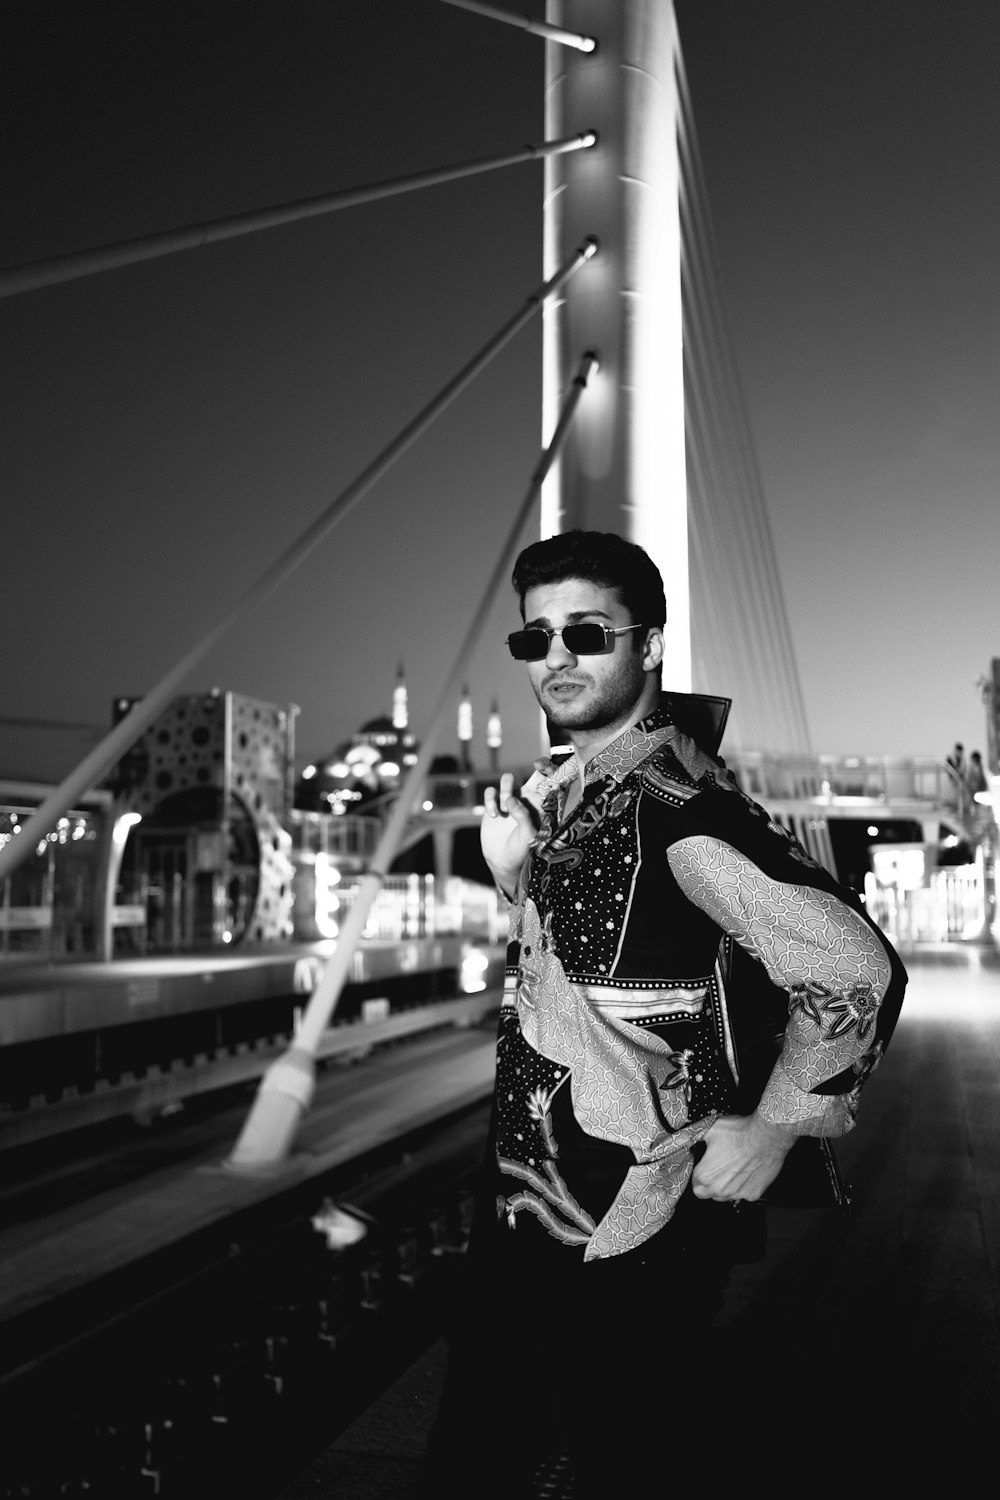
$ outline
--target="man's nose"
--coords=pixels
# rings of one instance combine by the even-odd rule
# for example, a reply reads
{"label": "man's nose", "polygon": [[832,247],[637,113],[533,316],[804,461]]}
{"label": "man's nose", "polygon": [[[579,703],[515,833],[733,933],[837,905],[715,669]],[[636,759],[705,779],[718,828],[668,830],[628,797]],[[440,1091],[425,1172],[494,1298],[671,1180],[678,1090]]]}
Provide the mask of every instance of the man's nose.
{"label": "man's nose", "polygon": [[546,661],[547,667],[555,668],[576,662],[576,657],[566,647],[563,641],[561,632],[557,631],[550,637]]}

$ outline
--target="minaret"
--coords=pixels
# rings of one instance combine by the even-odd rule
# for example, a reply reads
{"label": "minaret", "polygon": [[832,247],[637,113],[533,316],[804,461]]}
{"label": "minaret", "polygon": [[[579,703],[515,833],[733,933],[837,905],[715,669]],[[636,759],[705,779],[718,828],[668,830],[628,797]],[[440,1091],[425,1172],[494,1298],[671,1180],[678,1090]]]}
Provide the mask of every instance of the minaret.
{"label": "minaret", "polygon": [[491,771],[496,772],[499,768],[499,754],[502,744],[502,725],[497,701],[494,698],[487,723],[486,742],[489,751]]}
{"label": "minaret", "polygon": [[458,710],[457,727],[457,736],[460,743],[461,753],[461,769],[466,772],[472,770],[470,748],[473,735],[473,717],[471,700],[468,687],[464,685]]}
{"label": "minaret", "polygon": [[393,727],[398,730],[404,730],[408,724],[408,705],[407,690],[405,682],[403,661],[400,661],[397,672],[397,679],[392,698],[392,713],[391,718]]}

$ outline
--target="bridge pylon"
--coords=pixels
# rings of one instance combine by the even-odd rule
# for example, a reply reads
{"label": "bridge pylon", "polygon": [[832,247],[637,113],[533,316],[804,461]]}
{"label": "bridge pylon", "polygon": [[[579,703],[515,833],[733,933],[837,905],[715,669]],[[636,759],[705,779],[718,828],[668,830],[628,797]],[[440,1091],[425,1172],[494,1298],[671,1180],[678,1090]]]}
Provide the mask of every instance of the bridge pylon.
{"label": "bridge pylon", "polygon": [[645,547],[662,571],[668,604],[663,682],[677,691],[691,690],[691,670],[679,199],[677,51],[676,18],[671,0],[564,0],[561,24],[599,39],[593,53],[546,43],[546,130],[596,130],[596,147],[546,163],[544,254],[546,267],[561,263],[567,247],[586,234],[598,237],[599,253],[544,312],[543,421],[547,437],[583,349],[596,349],[601,368],[559,460],[542,492],[541,535],[548,536],[577,527],[618,532]]}

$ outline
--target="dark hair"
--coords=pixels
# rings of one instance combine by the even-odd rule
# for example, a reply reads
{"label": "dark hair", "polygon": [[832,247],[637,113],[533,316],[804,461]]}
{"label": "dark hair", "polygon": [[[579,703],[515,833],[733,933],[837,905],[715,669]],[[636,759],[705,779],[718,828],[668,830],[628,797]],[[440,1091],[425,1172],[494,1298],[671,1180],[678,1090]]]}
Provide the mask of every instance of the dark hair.
{"label": "dark hair", "polygon": [[519,597],[523,619],[525,595],[531,588],[578,577],[600,586],[615,589],[634,622],[650,626],[662,626],[666,619],[666,605],[662,578],[658,569],[644,549],[617,534],[575,529],[532,543],[520,553],[514,565],[512,584]]}

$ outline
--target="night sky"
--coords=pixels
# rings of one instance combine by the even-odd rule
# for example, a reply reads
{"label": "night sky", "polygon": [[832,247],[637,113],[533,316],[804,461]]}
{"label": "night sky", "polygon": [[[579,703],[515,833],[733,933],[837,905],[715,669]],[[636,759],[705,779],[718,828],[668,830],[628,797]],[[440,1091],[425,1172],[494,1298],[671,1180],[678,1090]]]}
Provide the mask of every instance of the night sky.
{"label": "night sky", "polygon": [[[1000,648],[995,587],[1000,483],[1000,193],[1000,9],[977,0],[677,0],[682,41],[737,352],[816,751],[943,756],[956,738],[985,750],[985,718],[976,683]],[[85,730],[25,733],[13,721],[106,726],[116,694],[141,694],[179,659],[523,302],[541,280],[541,164],[528,164],[0,301],[3,661],[0,687],[0,774],[60,778],[93,742]],[[0,20],[0,265],[9,266],[515,148],[543,137],[543,43],[527,34],[430,0],[81,4],[12,0]],[[260,610],[201,665],[188,690],[217,686],[298,708],[299,761],[321,754],[388,706],[400,658],[405,662],[414,731],[426,723],[539,454],[542,326],[534,321]],[[509,759],[536,753],[538,722],[523,676],[501,644],[517,618],[514,595],[504,597],[470,670],[479,759],[490,700],[499,698]]]}

